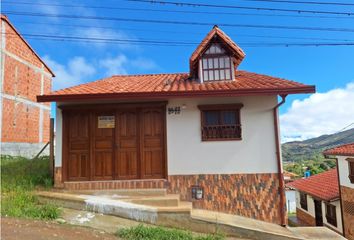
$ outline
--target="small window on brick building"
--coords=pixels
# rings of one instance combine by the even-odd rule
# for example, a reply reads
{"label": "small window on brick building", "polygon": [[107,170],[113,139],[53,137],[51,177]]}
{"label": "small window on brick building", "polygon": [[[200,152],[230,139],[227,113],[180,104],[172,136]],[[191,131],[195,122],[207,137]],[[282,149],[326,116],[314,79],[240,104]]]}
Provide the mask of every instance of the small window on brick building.
{"label": "small window on brick building", "polygon": [[337,227],[336,209],[336,208],[337,207],[331,204],[327,203],[326,206],[326,216],[327,222],[333,226]]}
{"label": "small window on brick building", "polygon": [[303,193],[300,192],[300,204],[302,209],[307,210],[308,210],[307,201],[307,194]]}
{"label": "small window on brick building", "polygon": [[201,131],[202,141],[209,141],[232,140],[241,140],[241,133],[240,110],[243,105],[241,104],[226,104],[224,105],[202,105],[198,106],[201,112]]}
{"label": "small window on brick building", "polygon": [[348,162],[349,174],[349,176],[348,176],[351,183],[354,183],[354,158],[349,158],[345,160],[349,161]]}

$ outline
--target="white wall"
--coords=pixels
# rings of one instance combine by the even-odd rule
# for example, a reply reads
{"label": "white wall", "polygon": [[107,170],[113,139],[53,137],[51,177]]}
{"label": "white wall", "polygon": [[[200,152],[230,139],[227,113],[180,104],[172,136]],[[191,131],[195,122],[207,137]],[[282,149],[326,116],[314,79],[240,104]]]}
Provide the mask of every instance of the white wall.
{"label": "white wall", "polygon": [[342,233],[342,224],[341,211],[340,202],[341,201],[338,200],[330,202],[330,204],[336,206],[336,213],[337,227],[334,226],[327,222],[326,215],[326,205],[324,201],[322,201],[322,209],[323,223],[328,225],[334,229]]}
{"label": "white wall", "polygon": [[[240,173],[277,173],[277,166],[273,118],[273,109],[277,102],[276,96],[257,96],[253,97],[247,96],[248,97],[228,98],[174,99],[170,100],[167,107],[173,107],[186,105],[186,109],[182,109],[179,115],[169,115],[167,111],[167,135],[168,157],[168,175],[191,174],[217,174]],[[238,141],[215,141],[201,142],[201,116],[200,111],[197,106],[203,104],[222,104],[224,103],[243,103],[243,107],[241,110],[242,140]]]}
{"label": "white wall", "polygon": [[315,218],[315,212],[314,201],[312,197],[311,196],[307,194],[307,206],[308,210],[306,210],[301,207],[300,200],[300,192],[298,191],[296,191],[296,207],[309,214],[313,217]]}
{"label": "white wall", "polygon": [[354,189],[354,184],[350,182],[349,177],[348,179],[349,173],[349,167],[348,162],[346,159],[350,157],[341,156],[337,156],[338,160],[338,167],[340,178],[340,185]]}
{"label": "white wall", "polygon": [[56,122],[55,141],[55,167],[61,167],[62,165],[62,115],[61,108],[60,110],[57,106],[56,111]]}

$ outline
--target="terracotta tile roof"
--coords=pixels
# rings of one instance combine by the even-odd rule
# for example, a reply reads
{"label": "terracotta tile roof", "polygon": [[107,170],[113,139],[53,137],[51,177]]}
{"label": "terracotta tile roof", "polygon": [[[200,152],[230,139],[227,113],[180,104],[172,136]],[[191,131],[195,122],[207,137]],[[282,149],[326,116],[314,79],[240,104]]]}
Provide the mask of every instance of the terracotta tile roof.
{"label": "terracotta tile roof", "polygon": [[206,83],[201,83],[195,80],[191,80],[188,73],[164,74],[136,75],[118,75],[92,82],[56,91],[48,95],[37,96],[38,102],[53,101],[67,101],[81,99],[109,99],[142,98],[151,99],[156,98],[179,97],[216,96],[264,95],[286,94],[303,93],[311,93],[315,92],[315,87],[275,77],[243,71],[237,71],[234,81],[218,81]]}
{"label": "terracotta tile roof", "polygon": [[16,33],[28,47],[33,53],[43,64],[48,70],[52,75],[54,78],[55,76],[55,75],[52,71],[48,66],[40,57],[31,46],[24,38],[14,26],[10,21],[6,15],[2,14],[0,14],[0,16],[1,20],[6,21],[9,25]]}
{"label": "terracotta tile roof", "polygon": [[339,198],[339,193],[338,180],[337,169],[331,169],[331,170],[318,174],[317,174],[305,179],[300,179],[287,184],[285,185],[288,187],[294,188],[302,192],[304,192],[310,195],[321,199],[327,201],[334,200]]}
{"label": "terracotta tile roof", "polygon": [[323,152],[324,155],[331,155],[348,156],[354,156],[354,143],[348,143],[350,144],[341,145],[337,147],[329,149]]}
{"label": "terracotta tile roof", "polygon": [[224,42],[226,46],[228,46],[234,56],[238,59],[237,64],[238,64],[244,59],[245,55],[245,54],[241,48],[227,35],[217,26],[214,26],[213,28],[206,36],[198,46],[194,52],[192,54],[190,58],[190,71],[192,72],[194,67],[197,63],[197,62],[206,49],[209,43],[214,37],[215,36],[219,37],[220,40]]}

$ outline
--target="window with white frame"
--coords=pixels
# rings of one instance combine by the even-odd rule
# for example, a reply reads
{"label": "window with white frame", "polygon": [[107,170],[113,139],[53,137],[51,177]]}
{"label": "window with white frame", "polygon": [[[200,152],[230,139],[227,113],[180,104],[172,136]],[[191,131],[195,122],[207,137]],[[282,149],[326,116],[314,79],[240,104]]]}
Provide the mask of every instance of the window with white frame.
{"label": "window with white frame", "polygon": [[201,61],[202,66],[202,70],[201,74],[204,82],[211,81],[228,80],[232,80],[233,76],[232,75],[232,62],[230,56],[228,56],[223,48],[219,44],[215,43],[210,46],[210,47],[203,55]]}

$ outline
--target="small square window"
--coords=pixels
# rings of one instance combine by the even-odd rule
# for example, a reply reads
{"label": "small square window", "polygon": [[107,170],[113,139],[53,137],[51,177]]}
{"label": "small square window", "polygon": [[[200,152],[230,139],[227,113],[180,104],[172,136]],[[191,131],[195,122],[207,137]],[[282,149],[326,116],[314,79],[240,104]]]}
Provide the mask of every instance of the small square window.
{"label": "small square window", "polygon": [[219,75],[219,71],[218,70],[214,70],[215,76],[215,80],[219,80],[220,79]]}
{"label": "small square window", "polygon": [[209,70],[209,80],[214,80],[214,71],[213,70]]}
{"label": "small square window", "polygon": [[220,70],[220,79],[225,79],[225,70]]}
{"label": "small square window", "polygon": [[203,75],[204,81],[208,81],[209,80],[208,71],[203,71]]}
{"label": "small square window", "polygon": [[230,70],[226,69],[228,70],[225,70],[225,79],[228,79],[226,80],[231,79],[230,74]]}
{"label": "small square window", "polygon": [[218,60],[220,59],[217,58],[215,58],[213,59],[214,63],[214,68],[219,68],[219,61]]}
{"label": "small square window", "polygon": [[202,62],[203,60],[203,67],[204,69],[208,69],[208,64],[207,59],[203,59]]}

